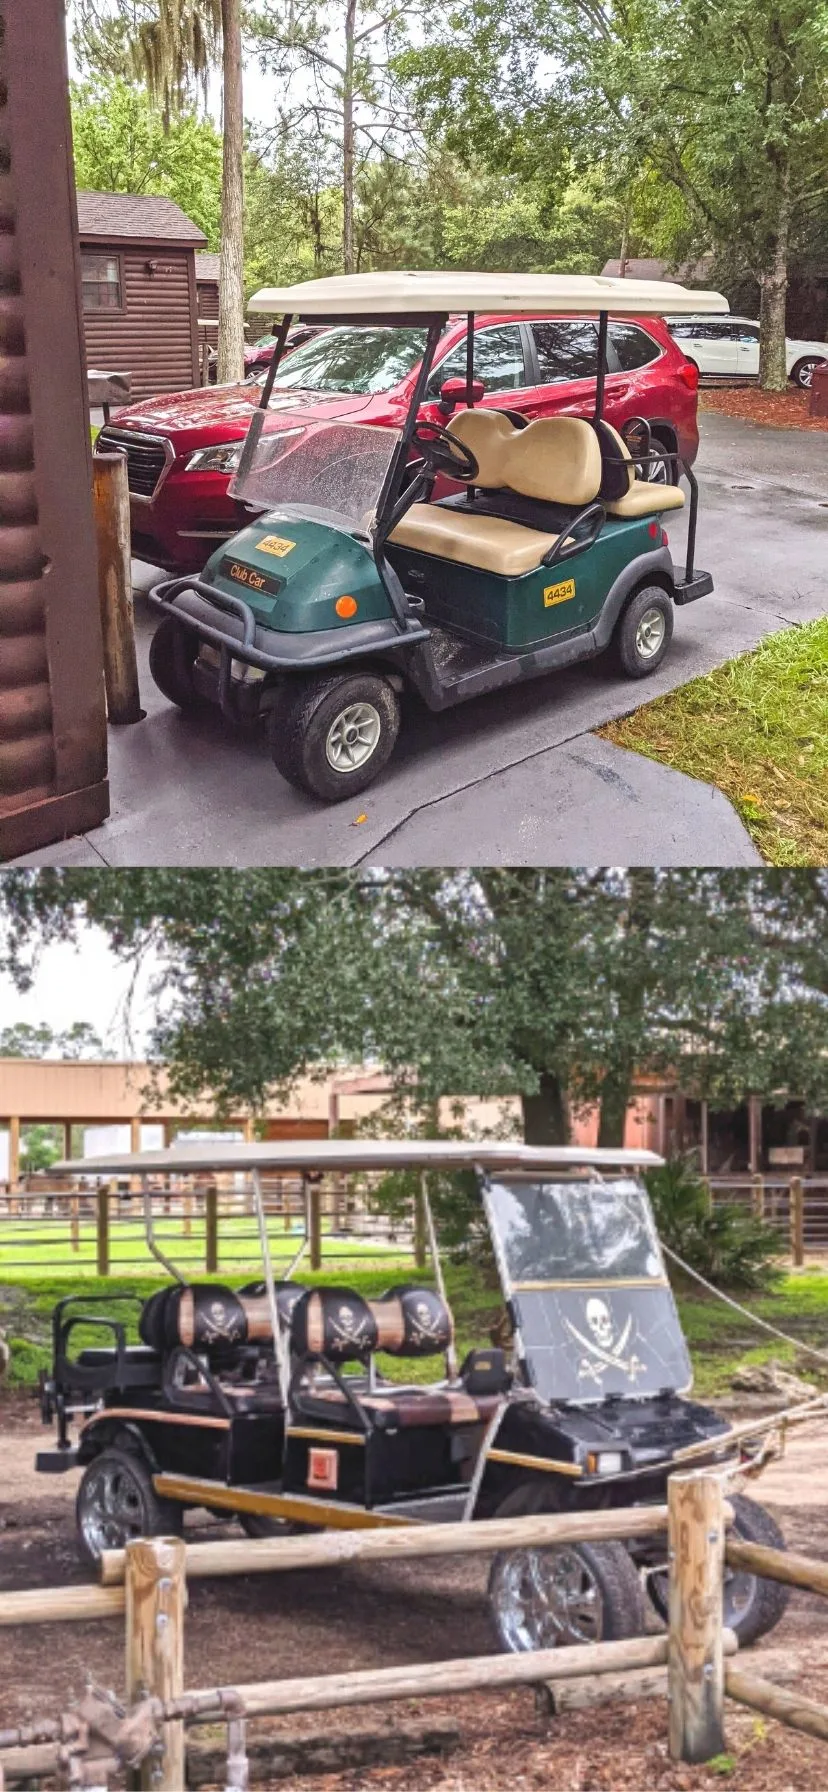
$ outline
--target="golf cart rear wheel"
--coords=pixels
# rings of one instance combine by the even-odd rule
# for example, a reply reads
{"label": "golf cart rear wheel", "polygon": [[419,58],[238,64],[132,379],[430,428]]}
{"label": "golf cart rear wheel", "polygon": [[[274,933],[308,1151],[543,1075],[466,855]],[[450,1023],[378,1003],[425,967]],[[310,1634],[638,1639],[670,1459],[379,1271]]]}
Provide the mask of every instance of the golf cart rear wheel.
{"label": "golf cart rear wheel", "polygon": [[271,754],[278,770],[289,783],[327,802],[339,802],[359,794],[379,775],[393,752],[400,726],[400,701],[390,682],[379,673],[355,672],[337,676],[309,678],[285,687],[280,699],[270,712],[269,730]]}
{"label": "golf cart rear wheel", "polygon": [[[725,1627],[735,1632],[741,1648],[753,1643],[776,1627],[783,1617],[791,1595],[790,1587],[778,1582],[763,1579],[743,1571],[726,1568],[723,1593],[723,1620]],[[745,1495],[729,1495],[734,1513],[734,1521],[729,1533],[737,1540],[756,1543],[775,1549],[785,1549],[784,1538],[776,1522],[762,1506]],[[650,1599],[659,1616],[667,1622],[667,1573],[663,1570],[646,1575],[646,1584]]]}
{"label": "golf cart rear wheel", "polygon": [[138,1452],[113,1446],[97,1455],[86,1469],[78,1490],[76,1505],[77,1530],[82,1553],[89,1563],[96,1566],[104,1549],[124,1548],[127,1542],[137,1537],[180,1534],[183,1524],[183,1508],[175,1502],[159,1499],[155,1492],[149,1468]]}
{"label": "golf cart rear wheel", "polygon": [[[494,1632],[503,1652],[516,1652],[621,1639],[639,1635],[644,1629],[644,1605],[640,1577],[625,1546],[615,1541],[597,1544],[575,1543],[548,1548],[526,1548],[499,1552],[493,1560],[487,1587]],[[547,1488],[517,1488],[501,1505],[495,1516],[504,1517],[555,1510]]]}
{"label": "golf cart rear wheel", "polygon": [[666,591],[660,586],[649,586],[637,591],[628,602],[616,626],[613,642],[615,657],[619,667],[629,678],[643,678],[655,672],[665,657],[673,633],[673,604]]}
{"label": "golf cart rear wheel", "polygon": [[168,616],[163,619],[156,631],[150,646],[149,658],[150,670],[155,683],[168,700],[183,709],[193,708],[201,702],[193,678],[193,670],[199,649],[198,637],[193,630],[185,628],[173,618]]}

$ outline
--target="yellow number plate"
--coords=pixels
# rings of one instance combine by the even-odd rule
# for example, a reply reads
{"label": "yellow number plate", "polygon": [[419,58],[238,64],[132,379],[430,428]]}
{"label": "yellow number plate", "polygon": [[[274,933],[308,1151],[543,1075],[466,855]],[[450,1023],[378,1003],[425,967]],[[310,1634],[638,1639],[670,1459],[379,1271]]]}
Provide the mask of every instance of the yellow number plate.
{"label": "yellow number plate", "polygon": [[256,545],[257,550],[279,557],[285,557],[297,544],[293,541],[273,535],[268,535],[261,539]]}
{"label": "yellow number plate", "polygon": [[544,607],[550,607],[568,601],[575,597],[575,581],[571,579],[543,589]]}

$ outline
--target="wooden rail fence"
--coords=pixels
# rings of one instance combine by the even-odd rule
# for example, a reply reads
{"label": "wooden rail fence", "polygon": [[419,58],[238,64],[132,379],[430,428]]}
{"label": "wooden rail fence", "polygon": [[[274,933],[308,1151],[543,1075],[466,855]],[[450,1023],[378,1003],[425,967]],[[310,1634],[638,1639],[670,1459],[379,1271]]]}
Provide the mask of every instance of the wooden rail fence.
{"label": "wooden rail fence", "polygon": [[[466,1693],[482,1688],[569,1683],[606,1676],[606,1697],[620,1696],[654,1670],[666,1668],[669,1748],[673,1759],[698,1764],[724,1752],[724,1695],[802,1731],[828,1739],[828,1706],[771,1685],[733,1661],[737,1639],[722,1627],[724,1565],[828,1594],[828,1564],[726,1537],[732,1515],[719,1474],[703,1470],[670,1477],[667,1505],[563,1515],[546,1514],[462,1525],[417,1525],[393,1531],[365,1531],[186,1546],[180,1538],[138,1539],[104,1557],[100,1587],[33,1590],[4,1597],[0,1617],[3,1626],[125,1613],[125,1704],[91,1686],[71,1713],[0,1732],[0,1789],[40,1775],[61,1775],[66,1786],[103,1785],[125,1773],[132,1788],[179,1792],[185,1783],[186,1726],[208,1722],[226,1724],[227,1758],[223,1779],[228,1792],[242,1792],[248,1783],[247,1719],[271,1715]],[[196,1575],[283,1571],[353,1561],[389,1560],[647,1536],[666,1529],[669,1586],[667,1634],[536,1651],[188,1690],[184,1686],[184,1631],[187,1579]]]}

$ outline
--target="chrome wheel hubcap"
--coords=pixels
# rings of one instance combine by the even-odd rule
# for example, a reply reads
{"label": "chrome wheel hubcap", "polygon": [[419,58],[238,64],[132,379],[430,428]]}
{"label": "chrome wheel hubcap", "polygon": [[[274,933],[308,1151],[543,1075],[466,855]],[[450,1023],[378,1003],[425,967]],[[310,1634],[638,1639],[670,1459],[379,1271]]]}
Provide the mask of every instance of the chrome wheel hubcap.
{"label": "chrome wheel hubcap", "polygon": [[573,1549],[513,1550],[498,1560],[493,1571],[490,1592],[502,1638],[507,1648],[516,1652],[598,1641],[602,1633],[601,1597],[596,1581],[583,1558]]}
{"label": "chrome wheel hubcap", "polygon": [[89,1470],[82,1500],[81,1527],[84,1539],[91,1553],[98,1557],[103,1549],[124,1547],[127,1541],[145,1534],[145,1519],[140,1489],[127,1470],[110,1463]]}
{"label": "chrome wheel hubcap", "polygon": [[330,727],[326,741],[326,755],[329,765],[337,772],[348,772],[361,768],[373,754],[379,742],[381,731],[381,718],[378,711],[370,703],[357,703],[348,707],[339,714]]}
{"label": "chrome wheel hubcap", "polygon": [[649,659],[655,656],[664,641],[666,626],[664,614],[659,608],[653,606],[644,612],[639,622],[636,633],[636,649],[641,659]]}

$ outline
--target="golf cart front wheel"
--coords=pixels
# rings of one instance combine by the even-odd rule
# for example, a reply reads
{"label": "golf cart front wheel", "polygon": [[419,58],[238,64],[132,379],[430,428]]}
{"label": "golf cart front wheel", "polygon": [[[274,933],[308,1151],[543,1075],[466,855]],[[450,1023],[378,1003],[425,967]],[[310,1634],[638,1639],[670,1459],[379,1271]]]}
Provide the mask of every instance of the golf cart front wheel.
{"label": "golf cart front wheel", "polygon": [[613,642],[616,660],[621,671],[631,678],[643,678],[655,672],[665,657],[673,632],[673,604],[667,592],[659,586],[650,586],[637,591],[627,604],[616,627]]}
{"label": "golf cart front wheel", "polygon": [[[488,1593],[492,1619],[499,1646],[505,1652],[517,1652],[627,1638],[641,1634],[644,1628],[644,1603],[639,1575],[625,1546],[617,1541],[597,1544],[577,1543],[541,1548],[528,1547],[500,1552],[494,1558],[489,1576]],[[510,1495],[497,1512],[498,1518],[551,1510],[543,1489],[525,1488]]]}
{"label": "golf cart front wheel", "polygon": [[398,696],[388,679],[375,672],[356,672],[335,677],[308,678],[284,689],[280,700],[270,711],[269,729],[271,754],[278,770],[290,784],[327,802],[338,802],[359,794],[379,775],[393,752],[399,730],[400,708]]}
{"label": "golf cart front wheel", "polygon": [[[723,1593],[723,1624],[736,1633],[740,1648],[753,1644],[776,1627],[785,1613],[791,1594],[791,1588],[782,1583],[761,1578],[742,1570],[726,1568]],[[756,1543],[777,1550],[786,1548],[784,1538],[776,1522],[759,1503],[742,1494],[729,1495],[734,1515],[730,1534],[735,1540]],[[650,1599],[658,1615],[666,1622],[668,1613],[668,1576],[664,1568],[646,1573],[646,1584]]]}
{"label": "golf cart front wheel", "polygon": [[184,627],[172,617],[167,616],[161,622],[154,635],[150,646],[149,659],[150,670],[155,683],[167,699],[182,709],[193,708],[201,701],[193,679],[193,671],[199,648],[198,638],[193,630]]}

